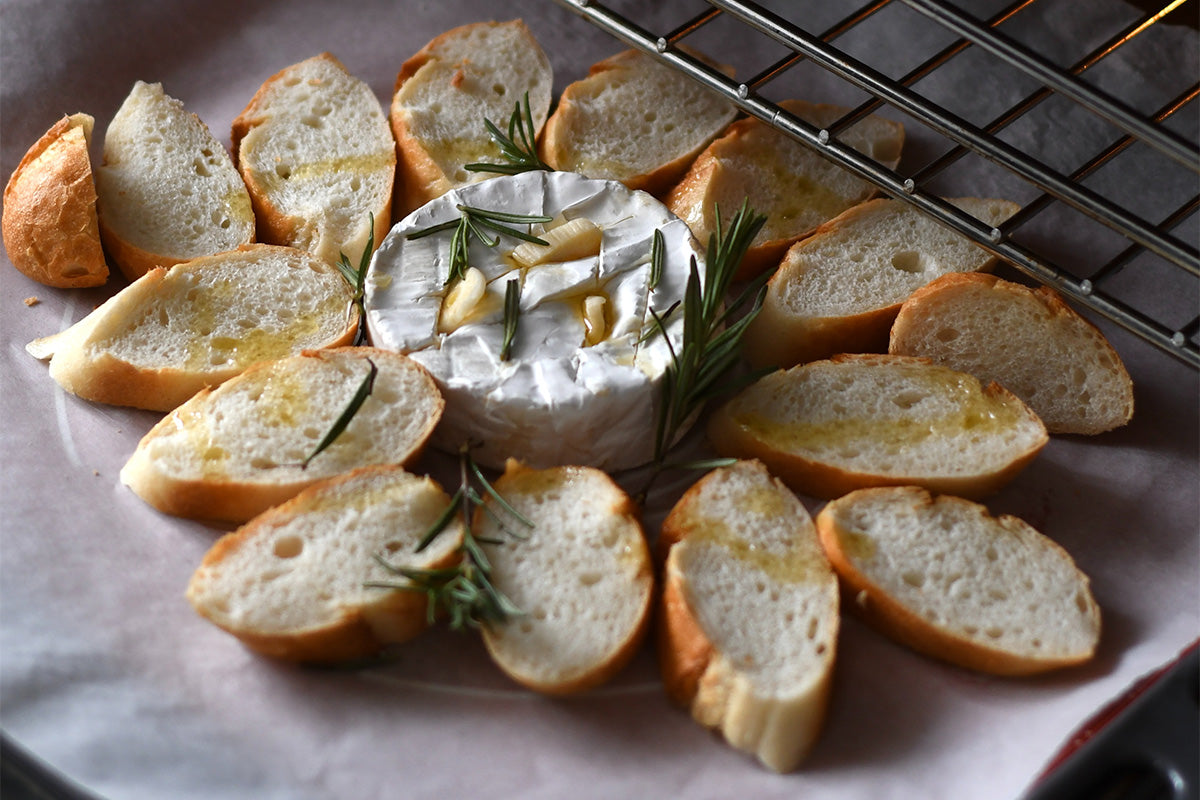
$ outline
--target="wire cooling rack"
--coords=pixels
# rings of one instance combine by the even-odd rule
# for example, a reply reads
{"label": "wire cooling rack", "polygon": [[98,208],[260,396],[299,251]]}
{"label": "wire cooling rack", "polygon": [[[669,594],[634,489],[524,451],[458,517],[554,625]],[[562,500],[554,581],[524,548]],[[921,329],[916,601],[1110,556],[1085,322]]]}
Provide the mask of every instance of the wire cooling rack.
{"label": "wire cooling rack", "polygon": [[[1200,197],[1196,66],[1187,51],[1196,41],[1168,33],[1173,18],[1196,13],[1196,3],[1177,0],[1149,13],[1119,3],[1101,13],[1077,0],[1019,0],[1000,7],[996,3],[934,0],[842,0],[778,0],[776,8],[735,0],[696,0],[694,15],[676,20],[657,2],[555,0],[622,41],[653,56],[725,96],[745,112],[768,123],[979,243],[1033,278],[1052,287],[1191,366],[1200,368],[1200,256],[1196,247]],[[907,140],[901,171],[890,170],[839,141],[839,133],[880,109],[905,124]],[[1023,209],[996,229],[943,200],[954,192],[975,194],[972,184],[996,187]],[[790,96],[810,99],[817,88],[851,98],[845,116],[819,130],[776,104]]]}

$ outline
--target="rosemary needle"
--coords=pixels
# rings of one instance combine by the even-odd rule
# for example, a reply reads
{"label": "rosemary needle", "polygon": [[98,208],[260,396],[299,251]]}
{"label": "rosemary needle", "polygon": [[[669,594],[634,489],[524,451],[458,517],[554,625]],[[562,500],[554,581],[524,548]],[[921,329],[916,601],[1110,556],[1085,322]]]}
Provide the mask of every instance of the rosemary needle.
{"label": "rosemary needle", "polygon": [[506,282],[505,292],[503,326],[503,337],[499,357],[501,361],[507,361],[510,355],[512,345],[517,329],[520,312],[520,305],[521,287],[519,278],[511,278]]}
{"label": "rosemary needle", "polygon": [[348,426],[360,408],[372,391],[378,368],[370,358],[365,358],[369,366],[369,370],[352,398],[328,432],[309,455],[301,462],[300,467],[305,470],[309,463],[334,442]]}

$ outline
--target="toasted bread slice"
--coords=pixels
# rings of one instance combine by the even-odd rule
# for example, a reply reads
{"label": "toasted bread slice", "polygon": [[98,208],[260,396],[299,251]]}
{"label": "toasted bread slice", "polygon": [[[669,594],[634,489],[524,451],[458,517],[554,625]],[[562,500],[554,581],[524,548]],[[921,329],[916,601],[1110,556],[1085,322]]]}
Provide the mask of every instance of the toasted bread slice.
{"label": "toasted bread slice", "polygon": [[[697,157],[680,183],[672,189],[665,201],[672,212],[684,219],[700,241],[706,242],[715,230],[717,208],[728,218],[745,202],[768,219],[750,246],[736,276],[743,281],[777,265],[788,247],[837,215],[878,193],[874,184],[856,176],[799,141],[754,117],[737,121]],[[899,163],[904,137],[903,125],[872,114],[839,135],[839,140],[885,166],[894,169]],[[780,103],[780,107],[822,130],[851,110],[844,107],[791,100]]]}
{"label": "toasted bread slice", "polygon": [[949,274],[914,293],[901,307],[891,331],[889,352],[924,357],[957,370],[973,374],[982,381],[997,381],[1018,396],[1037,413],[1050,433],[1098,434],[1122,426],[1132,418],[1134,406],[1133,384],[1118,354],[1098,329],[1068,306],[1050,286],[1033,289],[989,275]]}
{"label": "toasted bread slice", "polygon": [[820,547],[813,522],[803,504],[759,462],[743,461],[712,471],[683,495],[664,521],[659,545],[667,550],[658,628],[659,661],[668,695],[703,725],[720,731],[732,746],[753,755],[774,771],[787,772],[797,768],[815,744],[823,723],[831,687],[839,623],[838,582]]}
{"label": "toasted bread slice", "polygon": [[304,249],[327,261],[336,262],[343,253],[357,267],[371,236],[377,246],[391,226],[391,200],[395,171],[395,146],[381,105],[369,86],[354,76],[332,54],[324,53],[287,67],[266,80],[232,124],[232,142],[237,166],[249,190],[262,241]]}
{"label": "toasted bread slice", "polygon": [[515,681],[542,693],[561,694],[585,691],[609,680],[632,658],[647,633],[654,585],[653,567],[635,504],[602,470],[567,466],[535,471],[512,460],[493,487],[532,527],[527,527],[492,500],[476,512],[472,529],[482,541],[493,570],[492,581],[523,613],[509,621],[483,629],[484,642],[495,663]]}
{"label": "toasted bread slice", "polygon": [[[787,367],[841,353],[887,352],[889,330],[903,302],[921,286],[948,272],[988,271],[996,264],[996,258],[967,238],[945,227],[903,201],[880,198],[852,208],[819,228],[813,235],[791,247],[769,284],[760,313],[747,329],[743,345],[747,360],[755,366]],[[951,202],[990,225],[998,225],[1018,210],[1018,206],[1005,200],[960,198]]]}
{"label": "toasted bread slice", "polygon": [[1084,663],[1093,657],[1101,631],[1100,611],[1090,591],[1088,579],[1059,545],[1010,514],[992,517],[984,506],[953,496],[933,496],[918,487],[889,487],[859,490],[828,503],[816,517],[821,542],[853,602],[848,605],[889,636],[929,656],[975,670],[1002,675],[1028,675]]}
{"label": "toasted bread slice", "polygon": [[68,329],[30,344],[26,349],[39,358],[49,358],[49,374],[63,389],[91,401],[163,411],[171,410],[205,387],[217,386],[258,361],[273,360],[304,351],[352,344],[360,321],[352,300],[352,289],[333,266],[293,248],[256,244],[148,272]]}
{"label": "toasted bread slice", "polygon": [[546,54],[522,20],[476,23],[459,26],[436,37],[403,64],[397,76],[389,116],[398,154],[394,216],[398,219],[453,188],[493,177],[495,173],[467,171],[465,165],[473,163],[504,163],[500,150],[485,127],[485,118],[507,134],[507,124],[518,102],[523,112],[526,93],[534,130],[526,134],[536,139],[546,121],[553,87],[553,71]]}
{"label": "toasted bread slice", "polygon": [[[449,527],[418,554],[415,548],[451,502],[449,497],[433,479],[410,474],[397,466],[367,467],[315,484],[280,506],[267,510],[237,530],[218,539],[188,583],[187,598],[198,613],[257,652],[285,660],[330,663],[371,657],[387,645],[411,640],[429,626],[426,594],[376,560],[377,555],[394,568],[439,569],[454,564],[462,537],[462,521],[452,520]],[[380,582],[406,588],[381,588]]]}
{"label": "toasted bread slice", "polygon": [[247,191],[227,151],[197,116],[186,111],[182,102],[165,94],[161,85],[137,82],[104,132],[103,161],[95,173],[100,234],[109,257],[130,281],[150,270],[231,249],[255,241],[255,219]]}
{"label": "toasted bread slice", "polygon": [[716,410],[709,419],[708,437],[720,455],[759,459],[798,493],[829,499],[859,488],[884,485],[921,485],[938,492],[977,498],[995,491],[1015,477],[1042,449],[1049,439],[1042,421],[1017,397],[995,383],[983,386],[974,377],[921,359],[886,355],[844,355],[768,374]]}
{"label": "toasted bread slice", "polygon": [[717,94],[641,51],[626,50],[592,66],[588,76],[565,87],[556,109],[546,124],[541,143],[542,159],[555,169],[577,172],[592,178],[619,180],[631,189],[642,189],[656,196],[663,195],[684,173],[694,158],[735,119],[736,108]]}
{"label": "toasted bread slice", "polygon": [[10,177],[5,189],[2,219],[3,242],[9,259],[16,269],[39,283],[58,288],[79,288],[103,285],[107,281],[109,272],[100,240],[96,206],[97,200],[89,149],[94,120],[89,114],[78,113],[60,119],[29,149]]}
{"label": "toasted bread slice", "polygon": [[[166,416],[145,435],[122,470],[121,480],[153,507],[165,513],[192,518],[242,523],[290,498],[317,481],[374,464],[409,464],[418,457],[443,411],[443,399],[428,372],[406,356],[365,346],[308,352],[272,362],[261,362],[213,390],[205,389]],[[371,390],[332,444],[320,450],[321,442],[343,422],[365,386]]]}

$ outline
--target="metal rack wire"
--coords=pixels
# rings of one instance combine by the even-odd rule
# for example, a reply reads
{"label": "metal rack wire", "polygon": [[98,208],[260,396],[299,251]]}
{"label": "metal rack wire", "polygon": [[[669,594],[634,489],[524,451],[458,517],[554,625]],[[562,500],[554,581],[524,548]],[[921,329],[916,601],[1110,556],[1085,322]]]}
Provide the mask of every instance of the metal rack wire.
{"label": "metal rack wire", "polygon": [[[618,12],[594,0],[555,0],[622,41],[649,54],[726,97],[746,113],[768,123],[986,247],[1029,276],[1052,287],[1187,364],[1200,369],[1200,255],[1195,244],[1200,194],[1200,149],[1194,127],[1200,83],[1186,73],[1155,76],[1174,93],[1151,112],[1139,111],[1112,91],[1081,77],[1136,43],[1183,0],[1121,22],[1111,35],[1066,66],[1057,64],[1009,32],[1010,22],[1033,6],[1036,0],[1018,0],[981,18],[946,0],[870,0],[813,34],[796,20],[818,20],[837,4],[790,1],[782,14],[744,0],[703,0],[696,15],[657,33],[637,20],[664,16],[653,3],[626,3],[633,11]],[[970,156],[980,158],[1020,184],[1022,211],[996,229],[957,209],[938,191],[944,175]],[[929,80],[969,53],[990,71],[1011,71],[1019,96],[983,123],[973,122],[924,89]],[[771,88],[806,61],[851,85],[864,99],[835,123],[819,130],[783,109],[769,96]],[[941,29],[944,42],[919,62],[902,70],[874,63],[880,52],[853,53],[839,45],[858,28],[880,20],[895,8]],[[902,164],[903,173],[885,167],[839,141],[839,133],[884,106],[934,145],[917,165]],[[1052,100],[1059,118],[1082,115],[1102,136],[1089,135],[1091,149],[1066,168],[1009,142],[1006,135]],[[1170,209],[1155,222],[1094,180],[1111,164],[1135,184],[1147,173],[1171,176]],[[727,61],[730,23],[741,38],[739,50],[781,54],[746,80],[733,78],[708,62]],[[1111,240],[1100,261],[1089,251],[1084,258],[1055,239],[1065,216],[1087,241]],[[727,27],[708,48],[695,45],[701,33],[719,23]],[[1110,233],[1086,231],[1089,225]]]}

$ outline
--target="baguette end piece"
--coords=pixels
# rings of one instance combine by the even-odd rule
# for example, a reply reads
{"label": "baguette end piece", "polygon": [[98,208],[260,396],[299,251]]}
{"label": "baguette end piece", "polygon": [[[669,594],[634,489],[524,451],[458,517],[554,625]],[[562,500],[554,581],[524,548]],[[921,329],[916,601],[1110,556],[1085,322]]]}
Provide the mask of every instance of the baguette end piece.
{"label": "baguette end piece", "polygon": [[94,120],[89,114],[77,113],[60,119],[29,149],[10,177],[4,191],[2,232],[5,249],[10,261],[16,269],[37,282],[57,288],[83,288],[103,285],[108,279],[109,271],[101,243],[97,210],[97,197],[89,152]]}

